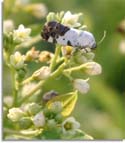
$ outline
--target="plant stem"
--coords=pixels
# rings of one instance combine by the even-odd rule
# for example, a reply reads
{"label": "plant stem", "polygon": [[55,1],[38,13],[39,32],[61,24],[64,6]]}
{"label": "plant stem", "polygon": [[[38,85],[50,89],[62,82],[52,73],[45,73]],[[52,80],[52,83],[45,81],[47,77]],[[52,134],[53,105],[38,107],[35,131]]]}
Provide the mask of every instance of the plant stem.
{"label": "plant stem", "polygon": [[5,64],[10,68],[11,68],[10,61],[10,54],[5,51],[5,49],[3,49],[3,56],[5,60]]}
{"label": "plant stem", "polygon": [[21,84],[21,86],[22,86],[28,83],[33,80],[33,77],[32,76],[24,80]]}
{"label": "plant stem", "polygon": [[18,84],[15,77],[15,72],[16,74],[15,69],[11,68],[12,74],[12,78],[13,92],[13,98],[14,96],[13,102],[13,106],[17,106],[17,99],[18,91],[17,93],[18,89]]}
{"label": "plant stem", "polygon": [[84,68],[85,68],[85,66],[87,65],[83,64],[82,65],[75,67],[67,69],[64,70],[64,73],[68,72],[71,73],[71,72],[80,70]]}
{"label": "plant stem", "polygon": [[60,76],[60,74],[63,70],[66,64],[64,63],[60,65],[57,70],[52,73],[51,76],[52,77],[57,77],[59,74]]}
{"label": "plant stem", "polygon": [[52,71],[53,71],[57,61],[57,59],[59,55],[61,50],[61,46],[59,44],[56,48],[55,54],[50,65],[51,72]]}
{"label": "plant stem", "polygon": [[21,100],[19,104],[21,104],[30,98],[34,93],[40,89],[41,89],[42,86],[45,81],[43,80],[39,82],[27,95]]}

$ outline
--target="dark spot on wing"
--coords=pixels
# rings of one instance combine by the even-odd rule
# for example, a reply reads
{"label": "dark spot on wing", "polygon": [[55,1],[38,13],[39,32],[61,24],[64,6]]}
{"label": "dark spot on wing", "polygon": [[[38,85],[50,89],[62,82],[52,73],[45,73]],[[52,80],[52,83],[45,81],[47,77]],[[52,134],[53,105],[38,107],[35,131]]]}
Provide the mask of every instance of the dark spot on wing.
{"label": "dark spot on wing", "polygon": [[49,34],[53,37],[57,36],[56,35],[56,34],[57,33],[53,32]]}
{"label": "dark spot on wing", "polygon": [[54,37],[53,42],[53,43],[57,43],[56,39]]}
{"label": "dark spot on wing", "polygon": [[71,42],[68,40],[67,43],[67,45],[72,46]]}

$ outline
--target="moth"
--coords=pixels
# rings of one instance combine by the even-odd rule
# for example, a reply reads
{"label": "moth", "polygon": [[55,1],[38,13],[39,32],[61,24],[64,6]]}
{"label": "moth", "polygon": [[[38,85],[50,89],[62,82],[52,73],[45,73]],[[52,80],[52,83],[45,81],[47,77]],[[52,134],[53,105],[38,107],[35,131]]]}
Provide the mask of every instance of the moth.
{"label": "moth", "polygon": [[73,28],[71,28],[60,23],[55,21],[51,21],[45,24],[41,33],[42,38],[47,41],[51,43],[57,43],[64,46],[70,45],[68,46],[78,47],[82,49],[89,48],[93,49],[96,48],[96,42],[94,37],[93,34],[87,31],[84,31]]}

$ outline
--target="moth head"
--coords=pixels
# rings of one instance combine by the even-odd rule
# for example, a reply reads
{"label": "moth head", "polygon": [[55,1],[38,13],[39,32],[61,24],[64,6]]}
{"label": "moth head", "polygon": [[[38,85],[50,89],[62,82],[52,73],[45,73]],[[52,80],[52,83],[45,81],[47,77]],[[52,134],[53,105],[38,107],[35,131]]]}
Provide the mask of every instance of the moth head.
{"label": "moth head", "polygon": [[50,36],[53,37],[54,37],[56,33],[55,29],[56,29],[57,22],[55,21],[51,21],[45,24],[41,33],[41,35],[44,40],[48,40]]}

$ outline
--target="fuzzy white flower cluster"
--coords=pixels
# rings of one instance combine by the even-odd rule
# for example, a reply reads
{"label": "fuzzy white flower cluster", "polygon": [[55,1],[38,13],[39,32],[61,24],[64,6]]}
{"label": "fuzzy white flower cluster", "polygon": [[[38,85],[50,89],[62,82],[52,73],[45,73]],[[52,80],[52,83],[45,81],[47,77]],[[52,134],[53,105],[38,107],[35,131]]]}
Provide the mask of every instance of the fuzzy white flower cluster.
{"label": "fuzzy white flower cluster", "polygon": [[41,18],[46,16],[47,12],[47,6],[46,8],[45,4],[41,3],[37,3],[35,4],[31,4],[28,6],[30,9],[31,14],[35,16],[36,18],[41,19]]}
{"label": "fuzzy white flower cluster", "polygon": [[[93,61],[95,54],[89,49],[91,51],[86,53],[85,51],[81,50],[74,52],[74,51],[73,47],[69,46],[64,46],[66,47],[62,47],[62,52],[63,56],[68,57],[70,59],[70,63],[72,68],[66,69],[64,72],[66,75],[69,74],[74,71],[75,72],[82,72],[82,74],[86,73],[88,77],[89,76],[98,75],[102,73],[102,69],[101,65],[96,62]],[[87,80],[82,79],[78,78],[79,79],[73,79],[73,85],[74,89],[78,90],[81,94],[85,94],[89,91],[90,87],[88,83],[88,81],[89,77]],[[76,65],[77,63],[77,67]]]}
{"label": "fuzzy white flower cluster", "polygon": [[25,57],[23,54],[22,56],[20,52],[15,52],[14,54],[10,56],[10,62],[13,67],[17,69],[23,68],[24,67],[24,63]]}
{"label": "fuzzy white flower cluster", "polygon": [[[95,57],[94,53],[91,52],[85,53],[84,52],[80,50],[81,51],[76,51],[74,55],[73,54],[73,48],[70,48],[70,46],[65,46],[67,47],[63,47],[62,52],[64,56],[70,58],[71,62],[71,66],[72,66],[74,67],[65,70],[64,73],[69,74],[74,71],[75,72],[82,72],[83,75],[84,73],[88,76],[98,75],[102,73],[102,69],[101,65],[96,62],[93,61],[94,55]],[[73,87],[81,93],[84,94],[88,92],[90,88],[89,84],[88,83],[88,79],[90,78],[83,80],[85,79],[79,78],[77,79],[73,79]],[[73,66],[77,64],[79,66]]]}
{"label": "fuzzy white flower cluster", "polygon": [[14,41],[19,42],[23,42],[29,39],[30,38],[29,34],[30,36],[31,30],[30,28],[25,28],[23,24],[22,24],[20,25],[19,25],[18,29],[14,30],[13,33],[13,37]]}
{"label": "fuzzy white flower cluster", "polygon": [[[101,65],[95,62],[88,62],[84,64],[83,65],[83,69],[82,69],[86,74],[91,75],[97,75],[101,74],[102,70]],[[80,93],[84,94],[88,92],[90,88],[89,83],[88,85],[88,80],[90,79],[85,80],[81,79],[75,79],[73,83],[74,88],[78,90]]]}
{"label": "fuzzy white flower cluster", "polygon": [[85,26],[85,25],[82,26],[81,24],[81,19],[80,18],[82,15],[82,13],[73,14],[69,11],[66,12],[66,13],[63,11],[62,11],[59,13],[50,12],[47,16],[47,22],[52,21],[56,21],[60,22],[61,20],[61,23],[69,27],[80,27],[81,25],[82,27]]}
{"label": "fuzzy white flower cluster", "polygon": [[75,134],[76,129],[79,129],[80,127],[80,123],[76,121],[74,117],[70,117],[65,120],[64,121],[62,124],[62,126],[63,134],[68,135],[68,134],[73,135]]}
{"label": "fuzzy white flower cluster", "polygon": [[7,117],[14,122],[19,121],[20,118],[24,116],[24,112],[19,108],[11,108],[10,110],[9,108],[9,112],[7,116]]}
{"label": "fuzzy white flower cluster", "polygon": [[77,27],[81,26],[80,22],[79,21],[81,15],[82,17],[82,13],[74,14],[73,14],[69,11],[67,11],[64,15],[62,19],[62,23],[65,25],[66,25],[70,27]]}

